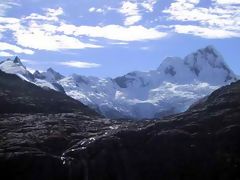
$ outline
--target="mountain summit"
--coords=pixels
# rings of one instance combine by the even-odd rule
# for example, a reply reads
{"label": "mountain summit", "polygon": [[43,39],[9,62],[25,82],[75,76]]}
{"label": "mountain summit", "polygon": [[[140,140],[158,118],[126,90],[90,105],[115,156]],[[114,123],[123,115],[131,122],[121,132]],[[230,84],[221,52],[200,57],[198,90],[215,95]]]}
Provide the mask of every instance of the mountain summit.
{"label": "mountain summit", "polygon": [[4,61],[0,62],[0,70],[1,70],[7,73],[12,74],[16,74],[25,80],[32,81],[33,79],[33,75],[28,71],[19,58],[19,57],[16,56],[12,61],[12,59],[8,59]]}
{"label": "mountain summit", "polygon": [[39,71],[35,71],[34,75],[36,79],[37,78],[40,79],[44,79],[51,82],[55,82],[65,77],[51,68],[49,68],[45,71],[47,72],[42,72],[40,73]]}
{"label": "mountain summit", "polygon": [[[207,46],[206,48],[200,49],[194,53],[191,54],[185,57],[184,62],[184,64],[188,66],[190,70],[194,72],[200,81],[203,81],[218,84],[229,81],[234,80],[236,80],[236,76],[232,71],[227,65],[224,60],[221,54],[212,46]],[[208,78],[210,77],[215,77],[213,78]]]}
{"label": "mountain summit", "polygon": [[[168,77],[163,78],[165,79],[169,79],[172,81],[183,82],[188,83],[194,81],[198,81],[205,82],[209,83],[213,85],[217,85],[224,84],[229,81],[236,81],[236,75],[232,71],[227,65],[224,60],[221,54],[212,46],[207,46],[207,47],[200,49],[195,52],[188,55],[183,59],[178,57],[167,57],[161,64],[158,69],[159,72]],[[212,76],[214,78],[208,78]]]}
{"label": "mountain summit", "polygon": [[[50,68],[45,72],[36,71],[33,75],[29,72],[25,68],[17,57],[13,60],[9,60],[3,61],[0,65],[0,69],[8,73],[16,74],[39,86],[48,88],[63,92],[75,99],[93,108],[107,117],[114,118],[133,118],[137,119],[152,118],[156,118],[184,111],[192,104],[210,93],[221,86],[225,85],[237,80],[237,77],[225,62],[221,54],[212,46],[208,46],[188,55],[184,58],[176,57],[169,57],[165,58],[157,69],[147,72],[134,71],[114,79],[110,78],[87,77],[75,74],[65,77],[59,73]],[[32,79],[28,76],[33,77]]]}

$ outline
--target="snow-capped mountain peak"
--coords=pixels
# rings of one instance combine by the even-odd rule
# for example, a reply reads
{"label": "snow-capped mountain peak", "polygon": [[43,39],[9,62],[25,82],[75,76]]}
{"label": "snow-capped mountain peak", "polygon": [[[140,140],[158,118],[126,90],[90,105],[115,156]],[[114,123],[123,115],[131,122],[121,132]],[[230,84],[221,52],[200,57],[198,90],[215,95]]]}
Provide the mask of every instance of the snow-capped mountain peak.
{"label": "snow-capped mountain peak", "polygon": [[64,78],[65,77],[51,68],[49,68],[45,71],[47,72],[41,72],[37,71],[36,70],[34,74],[35,78],[42,79],[46,80],[50,82],[55,82],[59,81],[59,80]]}
{"label": "snow-capped mountain peak", "polygon": [[30,82],[39,86],[42,87],[46,88],[46,87],[54,90],[64,92],[64,90],[61,85],[57,83],[57,81],[64,77],[65,76],[63,76],[52,69],[50,69],[46,72],[43,73],[38,71],[35,71],[34,74],[33,74],[27,70],[28,69],[24,66],[19,57],[15,57],[14,59],[8,59],[1,62],[0,63],[0,70],[10,74],[15,74],[19,76],[22,79],[26,81]]}
{"label": "snow-capped mountain peak", "polygon": [[22,63],[20,59],[16,56],[12,61],[12,59],[8,59],[4,61],[3,60],[0,64],[0,70],[4,71],[4,72],[12,74],[16,74],[22,77],[20,78],[24,77],[23,76],[29,80],[32,80],[33,78],[33,76],[26,68]]}
{"label": "snow-capped mountain peak", "polygon": [[63,88],[58,82],[60,80],[64,78],[65,77],[51,68],[49,68],[45,71],[47,72],[43,72],[35,71],[34,73],[35,83],[36,83],[40,86],[45,87],[45,86],[51,89],[53,89],[61,92],[65,92]]}
{"label": "snow-capped mountain peak", "polygon": [[195,52],[188,55],[183,59],[176,57],[168,57],[163,60],[161,64],[157,70],[161,77],[162,81],[174,82],[181,83],[188,83],[196,81],[209,83],[213,85],[218,85],[223,84],[227,82],[236,80],[236,75],[232,71],[227,65],[224,60],[221,54],[212,46],[207,46],[207,47],[200,49]]}
{"label": "snow-capped mountain peak", "polygon": [[[55,90],[64,92],[68,95],[95,109],[107,117],[116,118],[130,117],[138,119],[147,118],[152,118],[180,112],[185,110],[192,104],[221,86],[234,81],[238,78],[227,65],[222,56],[213,46],[208,46],[195,52],[188,55],[184,58],[174,57],[169,57],[165,58],[157,69],[146,72],[134,71],[115,78],[107,78],[89,77],[75,74],[65,77],[51,68],[47,69],[46,72],[42,72],[36,71],[31,82],[42,87],[48,87]],[[20,70],[27,71],[18,57],[13,60],[7,60],[0,63],[0,69],[7,71],[9,73],[14,73],[19,74]],[[25,78],[26,74],[22,73]]]}
{"label": "snow-capped mountain peak", "polygon": [[22,63],[19,57],[17,56],[16,56],[13,61],[13,63],[18,64],[20,66],[22,66],[26,68]]}
{"label": "snow-capped mountain peak", "polygon": [[179,71],[183,71],[184,69],[183,60],[179,57],[168,57],[164,59],[160,65],[157,70],[158,72],[162,73],[162,75],[170,76],[171,77],[175,76],[179,76]]}
{"label": "snow-capped mountain peak", "polygon": [[64,78],[58,82],[63,86],[63,87],[68,95],[83,102],[88,105],[94,107],[107,117],[116,117],[116,115],[120,117],[145,118],[151,118],[183,111],[187,109],[192,103],[209,94],[220,86],[227,84],[235,80],[236,76],[226,64],[220,53],[212,46],[207,46],[206,48],[200,49],[193,53],[187,56],[183,59],[178,57],[169,57],[165,58],[156,70],[145,72],[134,71],[113,79],[109,78],[104,79],[74,75]]}
{"label": "snow-capped mountain peak", "polygon": [[220,53],[212,46],[207,46],[207,47],[200,49],[195,52],[191,54],[190,54],[184,58],[184,64],[189,67],[192,72],[197,76],[198,80],[205,82],[209,82],[212,84],[222,84],[228,81],[232,81],[236,80],[236,76],[232,71],[227,65],[224,60],[224,59]]}
{"label": "snow-capped mountain peak", "polygon": [[[206,48],[200,49],[193,53],[186,56],[184,62],[185,64],[191,66],[189,67],[194,67],[194,66],[202,69],[205,68],[204,65],[208,64],[213,68],[221,68],[225,63],[223,58],[219,52],[212,46],[207,46]],[[196,75],[198,75],[198,73],[200,72],[196,71]]]}

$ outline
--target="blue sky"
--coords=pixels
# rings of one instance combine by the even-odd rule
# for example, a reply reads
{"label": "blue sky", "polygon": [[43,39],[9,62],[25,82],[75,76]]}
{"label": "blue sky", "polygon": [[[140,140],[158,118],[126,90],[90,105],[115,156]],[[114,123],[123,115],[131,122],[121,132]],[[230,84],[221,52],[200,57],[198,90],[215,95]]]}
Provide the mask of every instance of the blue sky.
{"label": "blue sky", "polygon": [[91,75],[104,77],[108,76],[113,77],[135,70],[145,71],[157,68],[165,57],[170,56],[178,56],[183,57],[197,49],[210,45],[215,46],[223,55],[228,65],[232,68],[235,73],[240,74],[240,0],[125,0],[56,0],[52,1],[46,0],[0,0],[0,57],[2,61],[8,57],[19,56],[29,68],[44,70],[50,66],[65,75],[76,73],[86,75]]}

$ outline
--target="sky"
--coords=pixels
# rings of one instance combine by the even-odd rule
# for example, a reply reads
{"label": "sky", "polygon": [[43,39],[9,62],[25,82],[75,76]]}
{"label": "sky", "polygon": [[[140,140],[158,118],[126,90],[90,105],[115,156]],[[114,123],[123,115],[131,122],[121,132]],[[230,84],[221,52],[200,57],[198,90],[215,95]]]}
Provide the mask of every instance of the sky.
{"label": "sky", "polygon": [[135,70],[142,71],[155,70],[167,56],[176,56],[184,58],[188,54],[208,45],[214,46],[223,56],[226,62],[236,74],[240,74],[240,0],[66,0],[0,0],[0,60],[16,56],[20,57],[25,65],[32,71],[37,69],[44,72],[49,66],[65,75],[69,75],[75,73],[88,76],[111,77],[122,75]]}

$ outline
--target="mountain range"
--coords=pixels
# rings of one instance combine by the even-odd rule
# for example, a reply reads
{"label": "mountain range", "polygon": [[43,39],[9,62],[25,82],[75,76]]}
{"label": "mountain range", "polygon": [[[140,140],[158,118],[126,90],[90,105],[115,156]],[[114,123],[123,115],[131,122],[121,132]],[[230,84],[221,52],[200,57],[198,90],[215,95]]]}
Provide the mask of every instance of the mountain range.
{"label": "mountain range", "polygon": [[134,71],[122,76],[114,78],[108,78],[88,77],[76,74],[73,74],[66,77],[55,71],[51,67],[44,72],[37,71],[33,73],[29,72],[17,56],[14,60],[8,59],[0,63],[0,70],[11,74],[15,74],[24,80],[44,88],[51,89],[64,93],[73,98],[92,108],[106,117],[113,118],[130,118],[134,119],[157,118],[176,113],[182,112],[189,108],[193,103],[208,95],[221,86],[228,84],[237,80],[237,77],[225,62],[221,54],[212,46],[208,46],[195,52],[188,55],[184,58],[174,57],[169,57],[165,58],[157,69],[146,72]]}

